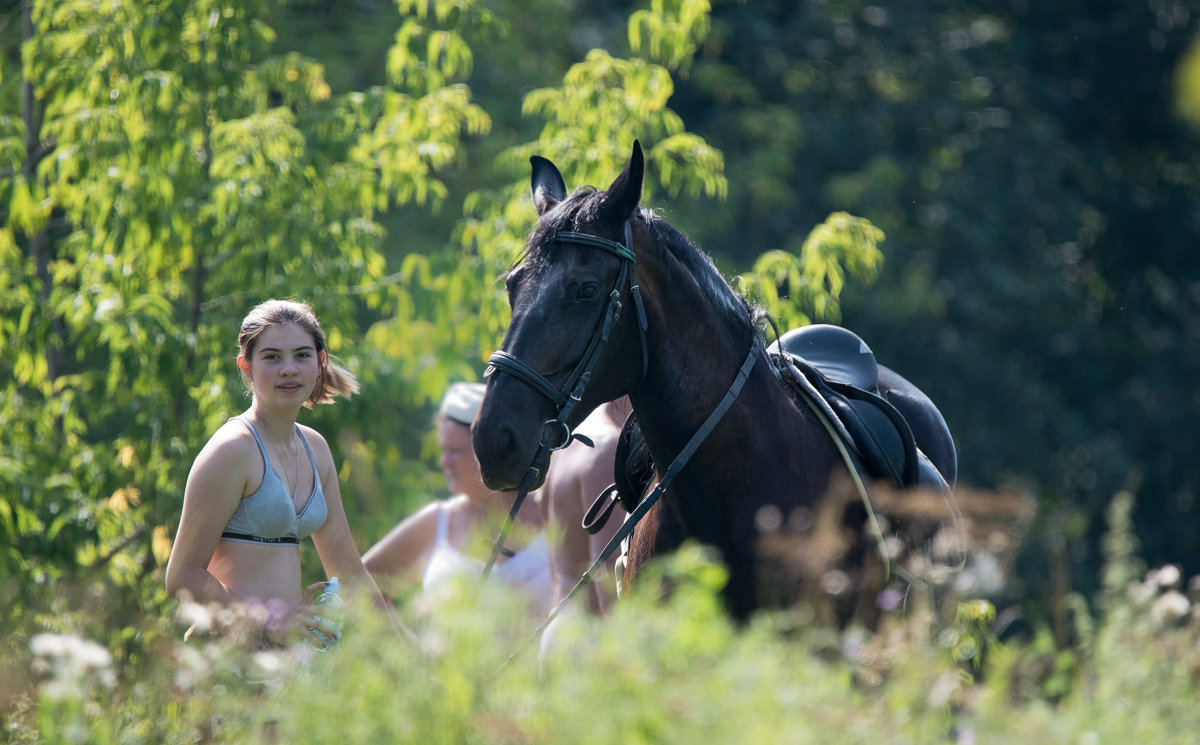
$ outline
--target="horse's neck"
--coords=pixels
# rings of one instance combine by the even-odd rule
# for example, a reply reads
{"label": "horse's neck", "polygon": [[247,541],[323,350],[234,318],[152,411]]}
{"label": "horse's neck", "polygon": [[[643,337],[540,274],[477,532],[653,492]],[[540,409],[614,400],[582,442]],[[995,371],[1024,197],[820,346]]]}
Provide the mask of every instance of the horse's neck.
{"label": "horse's neck", "polygon": [[[750,348],[750,342],[749,338],[737,354],[731,350],[719,356],[684,354],[673,357],[651,356],[654,360],[650,374],[630,397],[633,407],[648,444],[655,452],[656,461],[664,468],[668,464],[661,462],[663,453],[676,453],[683,448],[719,406],[733,384]],[[763,357],[754,366],[766,368],[767,362]],[[695,339],[688,339],[683,346],[695,346]],[[749,379],[746,386],[762,385],[761,379],[752,384]],[[743,394],[739,395],[732,406],[737,407]]]}
{"label": "horse's neck", "polygon": [[752,345],[760,346],[750,319],[737,313],[716,280],[694,276],[686,261],[664,249],[656,254],[658,261],[644,269],[643,282],[649,282],[653,288],[647,299],[649,358],[648,375],[629,396],[640,425],[661,472],[684,447],[724,397]]}
{"label": "horse's neck", "polygon": [[[808,504],[825,489],[834,460],[833,447],[817,423],[796,407],[761,346],[756,344],[756,360],[737,398],[672,482],[668,492],[675,494],[679,512],[691,533],[718,544],[729,538],[728,517],[760,504]],[[749,349],[749,340],[736,359],[708,368],[680,371],[675,379],[653,377],[657,385],[632,397],[638,421],[660,479],[720,404],[735,379]],[[702,391],[695,388],[698,381],[703,383]]]}
{"label": "horse's neck", "polygon": [[[769,377],[765,359],[760,358],[738,397],[678,470],[667,490],[675,499],[680,517],[688,534],[726,549],[730,535],[726,516],[737,510],[733,502],[742,498],[747,482],[745,468],[755,460],[746,454],[760,449],[756,442],[762,433],[753,431],[754,413],[746,410],[761,405],[764,384]],[[702,394],[677,394],[682,380],[634,398],[634,410],[660,481],[719,406],[736,374],[736,369],[727,371],[722,367],[721,371],[692,371],[687,378],[713,381]]]}

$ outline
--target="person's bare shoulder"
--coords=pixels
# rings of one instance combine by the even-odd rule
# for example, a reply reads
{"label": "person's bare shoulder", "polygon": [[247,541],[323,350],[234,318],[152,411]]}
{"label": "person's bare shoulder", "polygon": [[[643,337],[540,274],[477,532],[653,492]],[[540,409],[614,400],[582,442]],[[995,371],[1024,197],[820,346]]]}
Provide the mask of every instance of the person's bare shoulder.
{"label": "person's bare shoulder", "polygon": [[305,440],[311,449],[323,479],[336,478],[337,468],[329,444],[321,433],[309,426],[297,423],[299,428]]}
{"label": "person's bare shoulder", "polygon": [[434,500],[427,503],[394,526],[386,535],[364,553],[362,557],[364,565],[371,574],[386,574],[409,571],[421,564],[433,546],[436,535],[437,516],[444,503],[440,500]]}
{"label": "person's bare shoulder", "polygon": [[261,464],[261,459],[258,455],[258,447],[253,435],[243,423],[231,419],[221,426],[208,441],[197,456],[193,465],[190,480],[211,475],[227,483],[235,483],[239,477],[243,481],[249,480],[255,471],[261,471],[261,466],[256,469],[256,465]]}

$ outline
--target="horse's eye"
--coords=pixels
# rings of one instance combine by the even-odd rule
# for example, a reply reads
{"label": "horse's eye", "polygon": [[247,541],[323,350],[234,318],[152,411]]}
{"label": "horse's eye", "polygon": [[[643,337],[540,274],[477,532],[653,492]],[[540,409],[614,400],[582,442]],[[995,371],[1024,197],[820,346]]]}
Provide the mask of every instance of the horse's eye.
{"label": "horse's eye", "polygon": [[594,299],[599,292],[599,287],[597,283],[591,282],[580,283],[576,294],[577,300],[581,301]]}

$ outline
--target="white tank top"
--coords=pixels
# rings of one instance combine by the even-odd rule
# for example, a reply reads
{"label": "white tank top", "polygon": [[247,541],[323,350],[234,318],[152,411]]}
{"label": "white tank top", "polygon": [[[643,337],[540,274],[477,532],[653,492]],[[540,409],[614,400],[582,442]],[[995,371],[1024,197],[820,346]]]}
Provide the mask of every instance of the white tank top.
{"label": "white tank top", "polygon": [[[547,541],[544,529],[525,547],[511,557],[497,561],[489,578],[506,584],[523,592],[529,600],[531,612],[541,615],[548,614],[551,608],[553,591]],[[477,578],[482,574],[484,563],[463,554],[450,544],[447,537],[449,516],[444,504],[438,507],[435,542],[422,575],[422,591],[428,595],[435,595],[458,577]]]}

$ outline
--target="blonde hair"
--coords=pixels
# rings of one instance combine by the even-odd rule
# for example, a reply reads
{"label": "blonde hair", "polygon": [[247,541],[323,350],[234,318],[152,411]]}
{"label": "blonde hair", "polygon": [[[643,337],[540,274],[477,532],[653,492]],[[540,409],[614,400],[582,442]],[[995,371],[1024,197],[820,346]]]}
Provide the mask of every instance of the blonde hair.
{"label": "blonde hair", "polygon": [[297,325],[309,333],[313,338],[319,361],[319,372],[317,381],[304,406],[311,409],[314,404],[332,403],[338,396],[349,397],[359,391],[359,385],[354,375],[344,368],[332,362],[328,353],[325,337],[315,314],[310,306],[300,301],[270,299],[260,304],[251,310],[242,322],[238,339],[240,356],[246,360],[251,359],[259,336],[268,328],[289,324]]}

